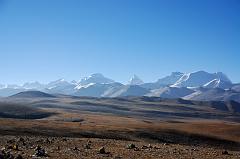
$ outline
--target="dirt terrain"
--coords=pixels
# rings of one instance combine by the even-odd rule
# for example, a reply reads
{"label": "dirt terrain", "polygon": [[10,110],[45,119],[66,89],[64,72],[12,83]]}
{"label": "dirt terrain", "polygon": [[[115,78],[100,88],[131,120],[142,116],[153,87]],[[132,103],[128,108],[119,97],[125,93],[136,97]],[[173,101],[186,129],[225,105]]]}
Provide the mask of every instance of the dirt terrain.
{"label": "dirt terrain", "polygon": [[[188,158],[240,158],[240,132],[239,113],[222,109],[224,103],[218,108],[216,104],[186,101],[180,100],[170,100],[137,98],[133,97],[129,98],[104,99],[81,97],[57,96],[59,97],[44,97],[4,98],[0,100],[0,107],[2,115],[0,119],[0,146],[2,149],[2,155],[12,155],[16,157],[31,158],[101,158]],[[8,109],[5,108],[7,104]]]}
{"label": "dirt terrain", "polygon": [[[126,159],[124,158],[134,159],[138,158],[153,159],[157,158],[172,159],[177,159],[181,158],[183,159],[202,158],[206,158],[210,159],[215,158],[226,158],[224,159],[232,158],[236,158],[236,159],[240,157],[239,151],[226,151],[223,149],[218,149],[210,147],[205,147],[197,145],[193,146],[184,145],[178,144],[160,143],[141,141],[130,141],[122,140],[106,139],[84,138],[77,138],[55,137],[31,136],[0,136],[0,144],[3,149],[4,146],[4,151],[9,152],[15,156],[21,155],[21,157],[26,158],[36,158],[38,157],[33,156],[36,155],[36,147],[41,145],[41,149],[44,149],[45,153],[38,158],[56,158],[62,159],[85,158],[93,159],[92,158]],[[17,150],[12,149],[10,145],[19,145]],[[101,152],[100,149],[104,147],[105,152]]]}

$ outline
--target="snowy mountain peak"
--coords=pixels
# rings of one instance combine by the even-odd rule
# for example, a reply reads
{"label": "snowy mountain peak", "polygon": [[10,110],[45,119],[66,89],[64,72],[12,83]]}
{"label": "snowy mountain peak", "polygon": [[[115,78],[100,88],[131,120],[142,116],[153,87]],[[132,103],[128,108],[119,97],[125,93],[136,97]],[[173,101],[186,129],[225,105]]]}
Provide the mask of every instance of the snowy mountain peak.
{"label": "snowy mountain peak", "polygon": [[59,79],[53,82],[65,82],[65,79],[63,78],[61,78]]}
{"label": "snowy mountain peak", "polygon": [[215,73],[219,80],[220,79],[223,81],[233,83],[231,81],[227,76],[227,75],[221,72],[217,72]]}
{"label": "snowy mountain peak", "polygon": [[89,78],[104,78],[104,76],[100,73],[95,73],[91,75],[90,74]]}
{"label": "snowy mountain peak", "polygon": [[14,89],[20,89],[21,87],[21,86],[14,84],[7,84],[3,87],[5,88]]}
{"label": "snowy mountain peak", "polygon": [[180,76],[184,74],[181,72],[173,72],[172,71],[171,76]]}
{"label": "snowy mountain peak", "polygon": [[58,87],[64,87],[70,85],[72,85],[64,79],[59,79],[55,81],[53,81],[47,84],[46,88],[48,89],[52,89]]}
{"label": "snowy mountain peak", "polygon": [[66,79],[60,78],[62,79],[59,79],[55,81],[50,82],[49,84],[55,84],[68,82],[64,80]]}
{"label": "snowy mountain peak", "polygon": [[78,84],[78,81],[74,80],[73,80],[69,83],[76,85]]}
{"label": "snowy mountain peak", "polygon": [[214,82],[219,81],[217,80],[224,81],[230,83],[232,83],[231,82],[226,75],[220,72],[214,73],[210,73],[203,71],[196,71],[198,72],[186,73],[176,82],[176,83],[171,86],[176,87],[200,87],[205,85],[214,80]]}
{"label": "snowy mountain peak", "polygon": [[91,83],[99,83],[97,84],[106,83],[113,83],[114,81],[114,80],[104,77],[103,75],[99,73],[94,73],[96,74],[93,74],[88,77],[83,78],[79,83],[79,85],[87,85]]}
{"label": "snowy mountain peak", "polygon": [[173,84],[181,78],[184,74],[185,73],[177,72],[172,72],[171,75],[165,77],[158,80],[157,83],[161,84],[162,85],[172,85]]}
{"label": "snowy mountain peak", "polygon": [[135,75],[129,80],[128,84],[129,82],[129,85],[140,85],[144,83],[137,75]]}
{"label": "snowy mountain peak", "polygon": [[25,89],[39,89],[40,90],[44,88],[44,85],[36,81],[34,82],[28,82],[23,84],[22,87]]}

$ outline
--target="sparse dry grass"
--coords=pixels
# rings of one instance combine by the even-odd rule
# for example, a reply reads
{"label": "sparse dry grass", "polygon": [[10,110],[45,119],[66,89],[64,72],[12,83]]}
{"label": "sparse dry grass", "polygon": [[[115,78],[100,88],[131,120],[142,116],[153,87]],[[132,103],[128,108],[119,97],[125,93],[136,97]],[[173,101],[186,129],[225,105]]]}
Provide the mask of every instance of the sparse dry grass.
{"label": "sparse dry grass", "polygon": [[[36,99],[27,101],[28,106],[36,107],[43,112],[54,113],[46,118],[34,120],[14,119],[0,118],[0,134],[4,139],[4,135],[20,136],[19,135],[36,137],[40,135],[44,138],[56,136],[61,137],[65,136],[72,137],[71,141],[74,143],[80,138],[87,138],[97,142],[93,152],[92,150],[86,157],[104,158],[104,156],[100,156],[96,154],[97,146],[106,145],[115,156],[121,148],[123,158],[127,156],[131,153],[125,150],[124,145],[129,142],[135,142],[139,145],[150,143],[158,144],[161,150],[165,150],[164,143],[171,143],[171,147],[167,147],[167,151],[162,154],[157,150],[150,153],[148,150],[146,158],[158,158],[159,154],[163,158],[176,158],[175,151],[182,152],[195,146],[199,148],[199,153],[191,154],[182,154],[183,158],[188,158],[185,156],[195,157],[199,155],[203,156],[209,154],[208,159],[219,154],[221,158],[221,151],[225,149],[234,151],[233,159],[238,155],[235,151],[240,149],[240,123],[234,120],[226,120],[226,117],[231,117],[230,113],[212,109],[208,106],[188,105],[171,103],[167,105],[166,100],[162,103],[134,101],[119,101],[119,103],[115,103],[110,99],[89,99],[87,98],[81,99],[62,98],[58,100],[54,99],[54,104],[59,105],[67,104],[65,108],[49,107],[36,105],[40,103],[48,104],[53,102],[45,99],[37,100]],[[220,115],[219,118],[207,119],[197,117],[179,116],[161,117],[141,116],[141,114],[133,114],[139,110],[148,111],[178,112],[185,114],[194,112],[201,113],[207,113]],[[105,107],[114,110],[112,114],[110,113],[91,111],[87,111],[70,103],[81,101],[79,106],[89,107],[94,106],[98,108]],[[128,114],[122,115],[114,112],[120,108],[126,112],[125,108],[129,108]],[[137,156],[140,158],[141,154],[146,152],[142,150],[138,152],[131,152],[133,158]],[[72,143],[68,146],[74,146]],[[168,151],[172,153],[168,155]],[[53,153],[52,156],[57,155]],[[58,158],[57,156],[52,158]]]}

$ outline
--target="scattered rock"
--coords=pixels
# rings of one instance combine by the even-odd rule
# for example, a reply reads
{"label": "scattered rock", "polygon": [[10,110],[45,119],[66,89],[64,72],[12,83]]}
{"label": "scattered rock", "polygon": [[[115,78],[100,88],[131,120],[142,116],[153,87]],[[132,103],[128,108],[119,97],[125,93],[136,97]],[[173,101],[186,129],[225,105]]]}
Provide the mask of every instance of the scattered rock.
{"label": "scattered rock", "polygon": [[17,145],[13,145],[13,150],[18,151],[19,151],[19,146]]}
{"label": "scattered rock", "polygon": [[17,159],[23,159],[23,157],[19,154],[14,158]]}
{"label": "scattered rock", "polygon": [[43,143],[45,141],[43,139],[39,139],[35,142],[39,143]]}
{"label": "scattered rock", "polygon": [[47,155],[46,151],[44,150],[46,149],[44,149],[39,146],[38,145],[35,149],[35,154],[32,156],[41,157],[46,157]]}
{"label": "scattered rock", "polygon": [[7,142],[8,144],[12,144],[16,141],[13,139],[9,140]]}
{"label": "scattered rock", "polygon": [[142,149],[152,149],[153,148],[151,144],[147,145],[149,146],[144,145],[143,144]]}
{"label": "scattered rock", "polygon": [[0,155],[2,158],[0,159],[14,159],[14,156],[9,152],[5,153],[4,153]]}
{"label": "scattered rock", "polygon": [[102,154],[106,154],[105,147],[102,147],[99,149],[99,153]]}
{"label": "scattered rock", "polygon": [[93,142],[89,141],[88,141],[86,145],[84,145],[84,149],[91,149],[91,143]]}
{"label": "scattered rock", "polygon": [[148,148],[145,144],[144,146],[143,144],[142,149],[148,149]]}
{"label": "scattered rock", "polygon": [[197,149],[193,148],[190,150],[195,151],[199,151]]}
{"label": "scattered rock", "polygon": [[140,151],[140,149],[136,147],[135,146],[134,151]]}
{"label": "scattered rock", "polygon": [[14,146],[11,145],[7,146],[8,151],[9,150],[14,148],[12,147]]}
{"label": "scattered rock", "polygon": [[[74,158],[75,156],[81,158],[110,158],[114,159],[131,158],[139,158],[143,157],[150,158],[189,158],[204,158],[204,155],[209,155],[208,158],[226,158],[230,157],[235,158],[239,158],[239,153],[234,151],[229,151],[226,146],[225,149],[216,149],[206,148],[199,146],[189,145],[191,146],[183,146],[179,144],[170,144],[170,146],[163,146],[164,143],[155,144],[150,142],[126,141],[113,140],[99,139],[92,139],[92,142],[87,139],[83,138],[79,139],[75,138],[66,138],[67,142],[63,142],[64,137],[60,137],[56,139],[49,137],[44,137],[38,136],[28,138],[18,136],[14,138],[16,142],[11,144],[6,142],[11,138],[1,137],[0,152],[0,159],[13,159],[32,158],[39,159],[44,158],[48,158],[50,153],[50,157],[61,156],[58,158]],[[42,139],[43,143],[36,143],[36,141]],[[26,146],[21,145],[24,142],[26,142]],[[47,144],[49,140],[52,144]]]}
{"label": "scattered rock", "polygon": [[90,144],[86,144],[85,146],[84,144],[84,149],[91,149],[91,145]]}
{"label": "scattered rock", "polygon": [[4,153],[6,151],[6,147],[4,147],[1,149],[1,153]]}
{"label": "scattered rock", "polygon": [[137,147],[133,144],[129,144],[128,146],[127,144],[127,149],[133,149]]}
{"label": "scattered rock", "polygon": [[88,141],[87,143],[91,144],[93,142],[89,140]]}
{"label": "scattered rock", "polygon": [[80,150],[76,147],[74,147],[73,149],[74,151],[78,151]]}
{"label": "scattered rock", "polygon": [[152,148],[157,149],[161,149],[159,147],[155,146]]}
{"label": "scattered rock", "polygon": [[225,151],[222,151],[222,155],[229,155],[229,152],[227,150],[223,150]]}
{"label": "scattered rock", "polygon": [[24,142],[25,141],[24,138],[20,137],[17,141],[18,142]]}
{"label": "scattered rock", "polygon": [[52,142],[47,138],[45,141],[45,143],[50,144]]}
{"label": "scattered rock", "polygon": [[152,149],[153,148],[151,144],[150,145],[149,143],[148,148]]}
{"label": "scattered rock", "polygon": [[41,149],[42,148],[38,145],[35,149],[35,151],[37,151]]}

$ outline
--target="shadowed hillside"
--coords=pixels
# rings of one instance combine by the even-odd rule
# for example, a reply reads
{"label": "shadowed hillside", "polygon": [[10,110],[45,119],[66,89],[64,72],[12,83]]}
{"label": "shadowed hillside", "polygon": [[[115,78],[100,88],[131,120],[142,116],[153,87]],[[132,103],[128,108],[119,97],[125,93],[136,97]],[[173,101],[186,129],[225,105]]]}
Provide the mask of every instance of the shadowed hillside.
{"label": "shadowed hillside", "polygon": [[53,95],[38,91],[28,91],[24,92],[21,92],[11,96],[9,97],[16,98],[44,98],[48,97],[50,98],[54,98],[55,96]]}
{"label": "shadowed hillside", "polygon": [[52,112],[52,113],[44,111],[38,108],[35,108],[30,106],[26,106],[14,103],[10,103],[0,102],[0,118],[8,118],[25,119],[39,119],[48,117],[56,113]]}

